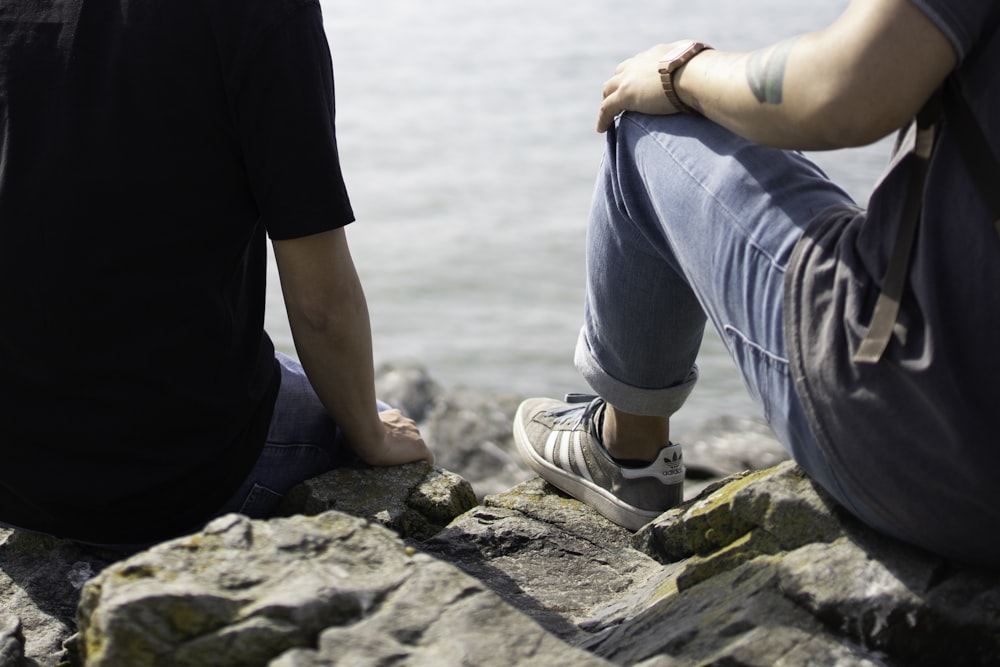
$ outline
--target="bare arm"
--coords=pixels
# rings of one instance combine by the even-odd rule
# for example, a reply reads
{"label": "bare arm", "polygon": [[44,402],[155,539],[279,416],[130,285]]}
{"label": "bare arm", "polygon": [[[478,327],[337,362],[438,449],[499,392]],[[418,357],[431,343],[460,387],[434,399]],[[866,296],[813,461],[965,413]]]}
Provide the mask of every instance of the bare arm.
{"label": "bare arm", "polygon": [[433,461],[433,457],[413,423],[394,410],[378,414],[376,404],[370,323],[366,300],[349,250],[344,229],[339,229],[297,239],[273,242],[274,250],[290,325],[299,359],[318,396],[360,458],[372,465],[394,465],[420,460]]}
{"label": "bare arm", "polygon": [[[829,27],[749,53],[703,51],[675,75],[675,86],[682,100],[716,122],[753,141],[778,147],[805,150],[839,148],[870,143],[898,128],[911,118],[956,64],[957,57],[945,35],[909,0],[854,0],[842,16]],[[657,68],[658,58],[670,48],[662,44],[622,63],[605,86],[597,130],[605,131],[619,112],[626,110],[665,114],[676,112],[663,95]]]}

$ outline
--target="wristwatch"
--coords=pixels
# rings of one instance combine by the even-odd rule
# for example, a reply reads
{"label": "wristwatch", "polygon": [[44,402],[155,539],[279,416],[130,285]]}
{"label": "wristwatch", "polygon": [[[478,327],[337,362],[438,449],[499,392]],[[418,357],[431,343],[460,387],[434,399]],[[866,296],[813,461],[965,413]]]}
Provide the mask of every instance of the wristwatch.
{"label": "wristwatch", "polygon": [[676,71],[685,65],[695,56],[705,50],[711,50],[711,46],[701,42],[695,42],[682,43],[663,55],[659,61],[659,71],[664,92],[671,104],[680,112],[691,114],[696,113],[694,109],[682,102],[675,89],[673,78]]}

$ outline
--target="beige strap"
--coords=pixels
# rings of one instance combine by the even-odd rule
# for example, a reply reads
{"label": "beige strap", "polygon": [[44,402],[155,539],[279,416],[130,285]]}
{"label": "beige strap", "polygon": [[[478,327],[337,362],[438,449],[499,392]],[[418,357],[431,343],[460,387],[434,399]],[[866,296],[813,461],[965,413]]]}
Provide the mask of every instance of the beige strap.
{"label": "beige strap", "polygon": [[857,363],[874,364],[879,361],[892,337],[898,314],[907,276],[910,257],[919,219],[922,202],[923,184],[934,143],[936,124],[922,129],[915,119],[901,137],[889,171],[896,167],[902,160],[909,157],[915,162],[911,167],[902,217],[881,292],[876,302],[868,332],[852,358]]}

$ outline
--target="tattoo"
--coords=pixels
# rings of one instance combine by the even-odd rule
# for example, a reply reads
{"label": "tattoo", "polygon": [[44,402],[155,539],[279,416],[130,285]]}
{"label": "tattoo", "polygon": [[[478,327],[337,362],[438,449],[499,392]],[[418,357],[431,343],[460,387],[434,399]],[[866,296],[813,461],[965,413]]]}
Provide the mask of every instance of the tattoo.
{"label": "tattoo", "polygon": [[776,105],[782,103],[785,72],[789,56],[796,40],[792,39],[781,42],[771,49],[753,52],[747,61],[746,72],[747,81],[754,95],[761,104],[772,104]]}

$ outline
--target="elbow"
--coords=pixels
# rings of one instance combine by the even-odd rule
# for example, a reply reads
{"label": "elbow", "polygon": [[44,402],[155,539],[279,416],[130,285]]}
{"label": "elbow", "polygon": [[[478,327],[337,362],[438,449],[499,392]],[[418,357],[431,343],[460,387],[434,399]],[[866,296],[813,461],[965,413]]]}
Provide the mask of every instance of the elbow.
{"label": "elbow", "polygon": [[293,329],[303,333],[308,332],[315,335],[330,336],[337,336],[361,317],[367,318],[367,310],[363,304],[358,303],[353,299],[338,300],[316,299],[287,305],[288,317]]}
{"label": "elbow", "polygon": [[323,336],[336,336],[349,329],[361,320],[367,321],[368,316],[367,303],[359,282],[355,280],[335,283],[313,283],[306,289],[296,290],[286,289],[284,293],[286,310],[290,325],[299,332]]}
{"label": "elbow", "polygon": [[854,148],[870,145],[880,140],[892,131],[891,129],[877,129],[849,123],[838,123],[834,121],[825,125],[823,130],[816,138],[814,150],[832,150]]}
{"label": "elbow", "polygon": [[873,144],[903,125],[902,121],[897,124],[874,123],[870,117],[852,118],[845,119],[839,118],[831,119],[826,126],[826,132],[821,136],[824,143],[823,150],[831,150],[861,147]]}
{"label": "elbow", "polygon": [[294,328],[316,333],[323,333],[334,331],[340,327],[341,315],[320,301],[311,303],[299,303],[293,308],[288,308],[288,317]]}
{"label": "elbow", "polygon": [[813,92],[810,108],[803,125],[808,128],[815,150],[829,150],[858,147],[872,144],[907,123],[909,118],[895,112],[872,95],[863,95],[847,89],[833,89],[823,92]]}

